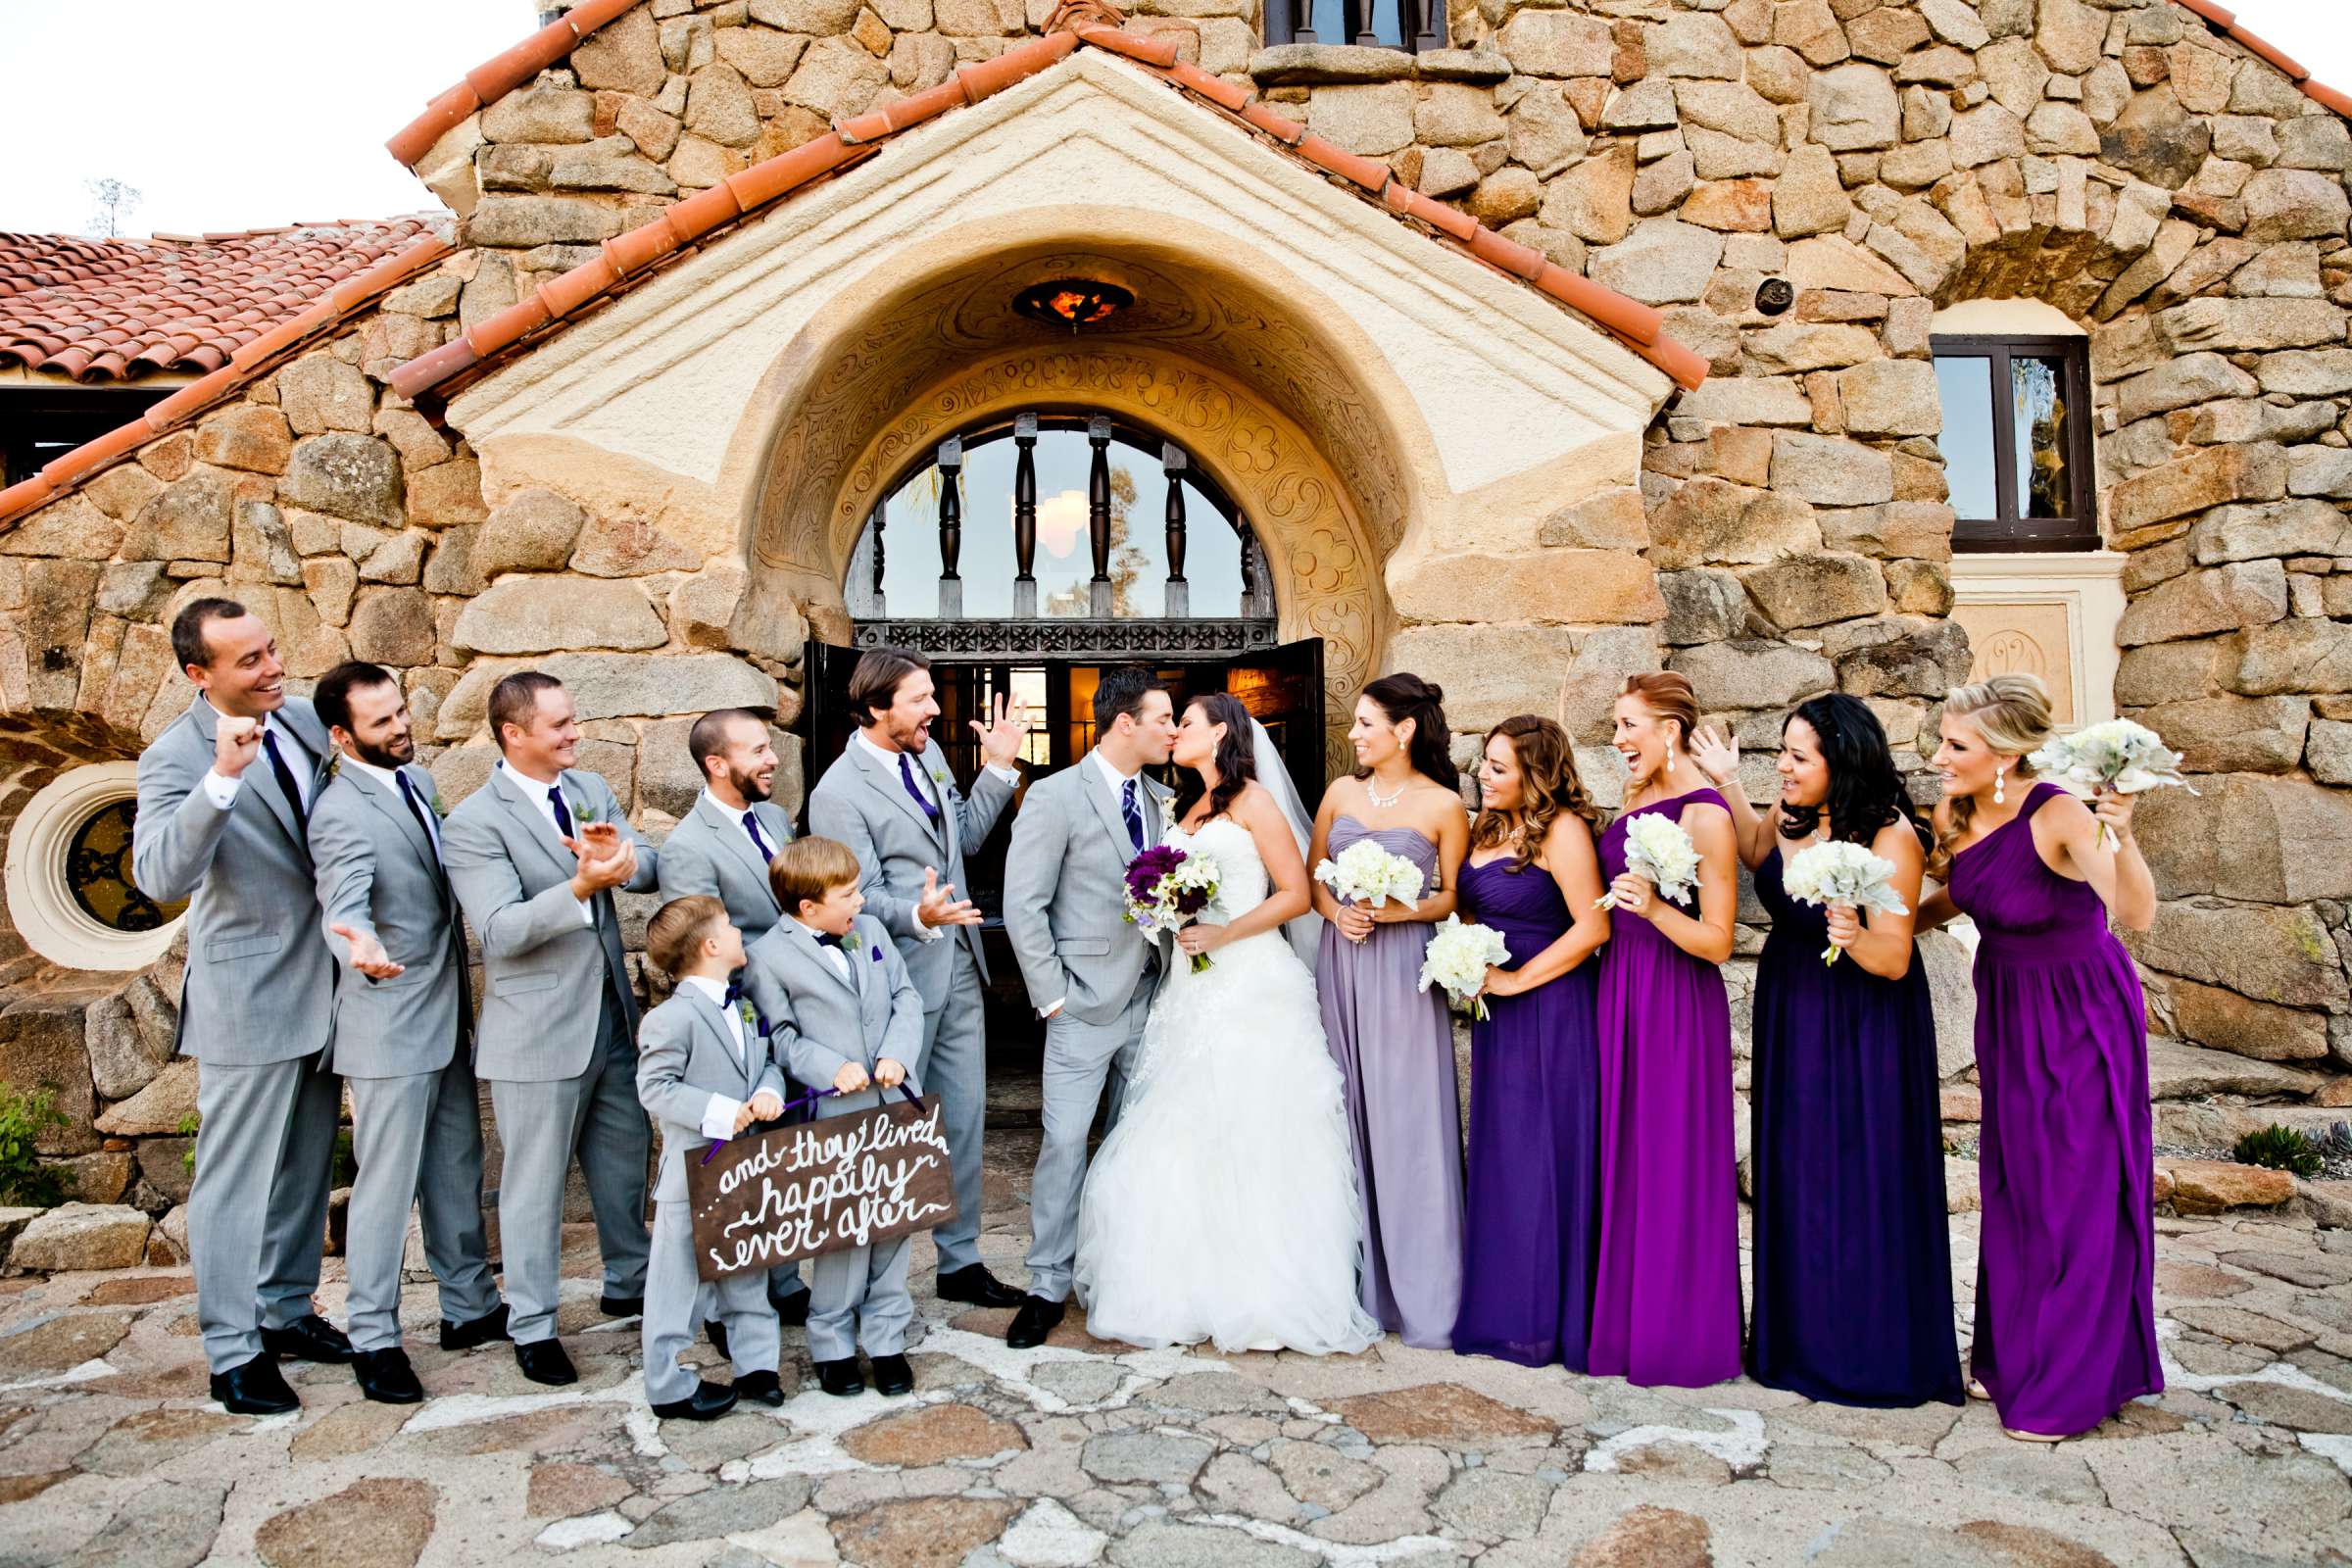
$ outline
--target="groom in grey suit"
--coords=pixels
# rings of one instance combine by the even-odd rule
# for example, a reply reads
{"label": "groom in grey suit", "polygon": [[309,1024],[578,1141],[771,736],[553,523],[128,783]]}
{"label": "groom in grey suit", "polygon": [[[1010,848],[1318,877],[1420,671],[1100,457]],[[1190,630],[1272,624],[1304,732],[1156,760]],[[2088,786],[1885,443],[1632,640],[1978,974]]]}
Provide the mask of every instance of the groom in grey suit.
{"label": "groom in grey suit", "polygon": [[492,689],[487,714],[503,755],[487,782],[459,806],[442,826],[445,862],[461,905],[482,942],[485,993],[477,1038],[476,1072],[489,1083],[504,1153],[499,1193],[501,1243],[516,1359],[527,1379],[556,1386],[577,1377],[556,1335],[564,1189],[576,1152],[592,1200],[604,1269],[603,1311],[624,1317],[641,1311],[649,1244],[644,1214],[652,1132],[636,1092],[638,1009],[625,965],[612,890],[651,891],[657,883],[658,857],[638,835],[601,775],[573,767],[579,735],[571,699],[559,680],[537,671],[509,674]]}
{"label": "groom in grey suit", "polygon": [[202,597],[182,608],[171,628],[174,657],[200,695],[139,757],[132,863],[135,886],[157,902],[191,899],[177,1047],[199,1062],[200,1140],[189,1204],[189,1237],[212,1396],[237,1414],[292,1411],[299,1402],[277,1368],[278,1355],[338,1362],[351,1359],[350,1342],[314,1312],[341,1092],[328,1064],[336,965],[309,920],[316,907],[305,818],[322,784],[329,741],[310,704],[283,692],[284,669],[270,626],[234,601]]}
{"label": "groom in grey suit", "polygon": [[408,1215],[417,1208],[426,1259],[438,1283],[442,1348],[460,1348],[506,1338],[507,1312],[490,1270],[481,1208],[483,1152],[471,1041],[471,1004],[463,918],[442,864],[438,795],[430,774],[416,765],[408,709],[396,677],[373,663],[340,664],[319,680],[313,701],[341,757],[311,815],[310,838],[327,945],[351,970],[336,991],[333,1062],[349,1086],[358,1170],[349,1204],[346,1252],[355,1375],[365,1396],[383,1403],[415,1403],[425,1396],[401,1345],[400,1300]]}
{"label": "groom in grey suit", "polygon": [[[766,720],[751,710],[736,708],[706,712],[688,731],[688,751],[705,787],[662,846],[658,870],[663,903],[701,894],[718,898],[748,946],[766,933],[781,913],[769,882],[769,861],[792,837],[790,818],[770,798],[778,761]],[[783,1322],[806,1323],[809,1297],[798,1263],[784,1263],[768,1271],[765,1296]]]}
{"label": "groom in grey suit", "polygon": [[1167,761],[1176,731],[1171,698],[1148,670],[1125,665],[1102,671],[1094,700],[1098,745],[1088,757],[1033,785],[1015,827],[1006,861],[1005,921],[1029,996],[1047,1024],[1043,1083],[1043,1140],[1031,1187],[1032,1248],[1028,1255],[1029,1291],[1006,1335],[1016,1349],[1040,1346],[1064,1314],[1075,1256],[1078,1203],[1086,1168],[1088,1137],[1107,1080],[1113,1120],[1159,974],[1163,955],[1124,915],[1125,871],[1138,853],[1159,841],[1170,794],[1141,769]]}
{"label": "groom in grey suit", "polygon": [[941,1102],[959,1214],[933,1234],[938,1254],[936,1290],[940,1298],[990,1306],[1013,1306],[1020,1295],[991,1275],[978,1256],[986,1073],[982,988],[988,975],[979,938],[980,910],[954,892],[964,880],[964,858],[978,851],[1020,785],[1015,760],[1026,738],[1026,715],[1001,699],[989,724],[971,719],[986,764],[966,799],[929,732],[940,711],[927,659],[909,650],[884,647],[866,651],[853,671],[848,702],[859,729],[814,788],[808,808],[812,833],[848,844],[862,867],[866,910],[890,931],[925,1004],[921,1059],[906,1064]]}

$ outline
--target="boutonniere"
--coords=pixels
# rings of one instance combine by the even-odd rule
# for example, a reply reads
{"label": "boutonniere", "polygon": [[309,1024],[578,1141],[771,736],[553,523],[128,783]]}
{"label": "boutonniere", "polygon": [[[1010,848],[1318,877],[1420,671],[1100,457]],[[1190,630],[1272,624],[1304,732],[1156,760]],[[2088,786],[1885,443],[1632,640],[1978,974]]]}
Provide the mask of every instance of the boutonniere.
{"label": "boutonniere", "polygon": [[576,822],[593,823],[599,819],[599,810],[593,803],[571,802],[567,796],[566,803]]}
{"label": "boutonniere", "polygon": [[330,750],[325,768],[325,776],[330,782],[339,776],[344,755],[338,750]]}
{"label": "boutonniere", "polygon": [[448,817],[450,810],[440,792],[436,789],[428,803],[436,817],[444,819]]}

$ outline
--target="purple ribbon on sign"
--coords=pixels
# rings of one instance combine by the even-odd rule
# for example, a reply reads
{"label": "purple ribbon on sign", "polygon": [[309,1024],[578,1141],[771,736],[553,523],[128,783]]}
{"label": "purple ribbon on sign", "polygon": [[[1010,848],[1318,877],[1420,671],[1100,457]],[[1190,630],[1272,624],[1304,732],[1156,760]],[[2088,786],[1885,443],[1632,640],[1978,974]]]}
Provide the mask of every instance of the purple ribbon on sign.
{"label": "purple ribbon on sign", "polygon": [[[777,1119],[794,1110],[841,1093],[838,1089],[826,1088],[798,1098],[784,1104]],[[735,1139],[710,1142],[699,1163],[707,1165],[721,1148]],[[897,1089],[909,1103],[919,1107],[920,1100],[903,1081]]]}

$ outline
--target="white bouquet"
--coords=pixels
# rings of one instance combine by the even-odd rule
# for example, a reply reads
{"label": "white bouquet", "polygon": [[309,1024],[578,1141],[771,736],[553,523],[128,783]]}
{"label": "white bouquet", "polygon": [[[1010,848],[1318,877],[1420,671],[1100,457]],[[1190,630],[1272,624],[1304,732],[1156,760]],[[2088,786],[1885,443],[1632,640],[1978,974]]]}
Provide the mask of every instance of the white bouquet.
{"label": "white bouquet", "polygon": [[[1627,870],[1643,875],[1653,883],[1660,898],[1678,903],[1688,898],[1695,887],[1700,858],[1689,833],[1672,817],[1660,812],[1644,812],[1629,820],[1626,842]],[[1618,901],[1613,891],[1598,902],[1596,908],[1614,908]]]}
{"label": "white bouquet", "polygon": [[[1214,905],[1220,885],[1219,866],[1213,856],[1192,855],[1167,844],[1142,851],[1129,865],[1124,876],[1124,918],[1154,940],[1182,929]],[[1191,970],[1197,974],[1212,966],[1206,953],[1192,956]]]}
{"label": "white bouquet", "polygon": [[1324,859],[1315,869],[1315,878],[1331,889],[1336,897],[1359,906],[1374,906],[1392,900],[1411,909],[1423,892],[1424,872],[1413,860],[1383,848],[1377,841],[1368,838],[1358,840],[1333,858]]}
{"label": "white bouquet", "polygon": [[[1822,906],[1840,905],[1892,914],[1909,913],[1890,886],[1896,868],[1893,862],[1873,854],[1865,845],[1842,841],[1817,843],[1789,858],[1783,868],[1783,887],[1788,896],[1801,903]],[[1825,964],[1834,963],[1841,951],[1833,944],[1822,953]]]}
{"label": "white bouquet", "polygon": [[[2066,780],[2095,790],[2103,787],[2120,794],[2136,794],[2156,787],[2179,786],[2197,793],[2180,773],[2180,756],[2166,747],[2157,733],[2132,720],[2119,718],[2089,725],[2066,735],[2055,736],[2028,759],[2038,772],[2054,780]],[[2112,851],[2120,847],[2111,830],[2101,824],[2102,845]]]}
{"label": "white bouquet", "polygon": [[1467,1004],[1481,1020],[1489,1016],[1484,998],[1479,996],[1491,967],[1508,963],[1510,956],[1506,941],[1497,931],[1480,924],[1463,922],[1458,915],[1448,915],[1435,930],[1428,943],[1417,988],[1426,993],[1434,982],[1444,989],[1455,1009]]}

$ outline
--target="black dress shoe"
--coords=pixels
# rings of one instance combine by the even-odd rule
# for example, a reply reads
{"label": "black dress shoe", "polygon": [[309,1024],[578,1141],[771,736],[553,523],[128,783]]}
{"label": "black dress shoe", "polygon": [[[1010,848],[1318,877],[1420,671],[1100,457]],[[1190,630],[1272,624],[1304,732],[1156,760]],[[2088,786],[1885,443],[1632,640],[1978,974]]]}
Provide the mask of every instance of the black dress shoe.
{"label": "black dress shoe", "polygon": [[805,1289],[787,1296],[769,1295],[768,1299],[783,1326],[805,1326],[808,1320],[810,1302],[810,1293]]}
{"label": "black dress shoe", "polygon": [[409,1404],[423,1401],[425,1393],[403,1349],[395,1347],[386,1349],[355,1352],[353,1358],[356,1379],[365,1396],[369,1400],[391,1404]]}
{"label": "black dress shoe", "polygon": [[884,1354],[870,1357],[870,1367],[876,1391],[881,1395],[894,1396],[911,1393],[914,1385],[913,1373],[904,1354]]}
{"label": "black dress shoe", "polygon": [[723,1356],[730,1354],[727,1331],[720,1321],[714,1318],[707,1321],[705,1327],[706,1336],[710,1344]]}
{"label": "black dress shoe", "polygon": [[726,1413],[737,1403],[737,1394],[734,1389],[705,1380],[700,1382],[692,1395],[683,1399],[654,1404],[652,1408],[657,1417],[663,1419],[712,1420]]}
{"label": "black dress shoe", "polygon": [[823,1392],[830,1396],[848,1397],[863,1392],[864,1384],[857,1357],[853,1355],[844,1359],[818,1362],[814,1366]]}
{"label": "black dress shoe", "polygon": [[558,1339],[551,1338],[543,1341],[515,1344],[514,1348],[516,1363],[526,1379],[543,1385],[562,1386],[574,1383],[577,1378],[576,1370]]}
{"label": "black dress shoe", "polygon": [[277,1414],[299,1408],[299,1399],[283,1378],[272,1355],[266,1352],[239,1366],[210,1376],[210,1396],[231,1413],[258,1415]]}
{"label": "black dress shoe", "polygon": [[607,1295],[600,1298],[600,1310],[606,1315],[614,1318],[642,1315],[644,1303],[642,1296],[622,1297]]}
{"label": "black dress shoe", "polygon": [[315,1312],[281,1329],[262,1329],[263,1348],[275,1356],[331,1364],[349,1363],[353,1358],[354,1352],[347,1336]]}
{"label": "black dress shoe", "polygon": [[1044,1345],[1052,1330],[1062,1322],[1066,1312],[1065,1303],[1031,1295],[1025,1297],[1007,1331],[1005,1344],[1012,1348],[1030,1348]]}
{"label": "black dress shoe", "polygon": [[936,1293],[940,1299],[995,1308],[1017,1306],[1024,1300],[1022,1293],[996,1279],[983,1264],[974,1263],[956,1270],[941,1272],[936,1279]]}
{"label": "black dress shoe", "polygon": [[755,1371],[737,1376],[733,1385],[734,1392],[739,1398],[753,1400],[772,1408],[780,1406],[784,1401],[779,1376],[775,1371]]}
{"label": "black dress shoe", "polygon": [[509,1339],[509,1307],[503,1302],[490,1312],[478,1318],[463,1323],[441,1319],[439,1345],[444,1351],[456,1351]]}

